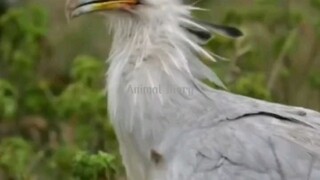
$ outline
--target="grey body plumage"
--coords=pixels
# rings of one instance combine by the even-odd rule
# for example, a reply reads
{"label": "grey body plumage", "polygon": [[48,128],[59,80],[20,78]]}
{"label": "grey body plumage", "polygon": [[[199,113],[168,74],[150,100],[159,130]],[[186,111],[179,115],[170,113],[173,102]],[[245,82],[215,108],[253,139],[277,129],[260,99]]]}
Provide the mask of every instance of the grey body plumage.
{"label": "grey body plumage", "polygon": [[[320,113],[311,110],[271,103],[237,95],[211,88],[202,83],[201,79],[208,79],[223,88],[223,84],[215,74],[199,60],[199,56],[214,60],[214,56],[200,46],[211,38],[208,32],[230,36],[238,36],[242,34],[235,29],[216,25],[212,26],[191,19],[190,11],[198,8],[185,5],[179,0],[145,0],[135,4],[136,0],[128,0],[126,5],[123,0],[124,5],[122,10],[105,12],[108,20],[108,25],[113,34],[113,41],[109,61],[110,65],[107,77],[108,102],[110,114],[120,145],[120,150],[129,180],[320,180]],[[85,5],[80,8],[71,8],[70,15],[75,16],[97,10],[102,11],[102,7],[95,6],[102,1],[93,1],[94,6],[89,5],[90,0],[78,0]],[[138,89],[156,89],[156,91],[134,91]]]}

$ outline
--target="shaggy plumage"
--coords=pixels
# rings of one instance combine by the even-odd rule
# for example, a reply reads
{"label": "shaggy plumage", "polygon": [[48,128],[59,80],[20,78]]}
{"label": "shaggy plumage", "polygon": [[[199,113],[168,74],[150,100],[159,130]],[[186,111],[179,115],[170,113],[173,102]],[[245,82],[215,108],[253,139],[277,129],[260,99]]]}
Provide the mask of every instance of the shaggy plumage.
{"label": "shaggy plumage", "polygon": [[225,91],[215,90],[202,83],[202,79],[209,79],[220,87],[224,87],[216,74],[200,61],[200,57],[215,60],[215,56],[200,46],[212,37],[207,32],[225,35],[241,35],[237,30],[231,28],[203,23],[193,20],[190,13],[195,7],[184,5],[180,0],[145,0],[129,9],[105,12],[108,20],[108,25],[113,35],[112,47],[109,59],[110,66],[108,73],[107,84],[109,109],[112,121],[119,140],[121,153],[129,180],[320,180],[320,114],[312,110],[275,104],[232,94]]}

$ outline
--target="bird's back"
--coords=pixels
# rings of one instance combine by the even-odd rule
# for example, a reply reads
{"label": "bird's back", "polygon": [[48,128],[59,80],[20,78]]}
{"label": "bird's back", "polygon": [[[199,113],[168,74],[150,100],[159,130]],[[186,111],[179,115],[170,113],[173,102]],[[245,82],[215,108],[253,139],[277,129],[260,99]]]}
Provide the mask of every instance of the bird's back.
{"label": "bird's back", "polygon": [[298,180],[320,180],[320,114],[310,110],[270,103],[236,95],[221,91],[214,90],[209,93],[210,99],[214,99],[211,105],[212,109],[198,118],[197,122],[193,126],[174,128],[172,129],[173,133],[168,132],[161,144],[153,150],[162,156],[162,161],[154,162],[156,171],[153,179],[180,180]]}

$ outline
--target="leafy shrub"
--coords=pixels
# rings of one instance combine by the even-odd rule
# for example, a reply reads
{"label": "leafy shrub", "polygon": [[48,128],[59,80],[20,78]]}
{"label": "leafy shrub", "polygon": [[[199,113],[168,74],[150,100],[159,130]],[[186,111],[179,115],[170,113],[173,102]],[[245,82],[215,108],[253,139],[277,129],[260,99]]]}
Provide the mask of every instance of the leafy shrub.
{"label": "leafy shrub", "polygon": [[7,173],[9,177],[20,179],[24,179],[28,177],[29,172],[29,168],[31,161],[33,151],[32,153],[32,148],[30,144],[24,140],[20,138],[8,138],[3,140],[0,144],[0,167]]}
{"label": "leafy shrub", "polygon": [[89,179],[94,180],[98,180],[102,178],[105,179],[110,180],[114,179],[114,176],[115,168],[112,164],[114,163],[114,156],[104,153],[100,151],[99,153],[95,155],[91,155],[86,152],[81,152],[77,153],[74,164],[73,171],[74,176],[80,180],[85,180]]}
{"label": "leafy shrub", "polygon": [[[42,70],[43,58],[47,57],[48,48],[46,36],[48,27],[47,15],[43,9],[36,6],[10,9],[7,13],[0,17],[0,28],[1,32],[0,45],[0,122],[7,131],[3,132],[4,128],[0,128],[0,133],[6,135],[0,138],[0,179],[98,179],[110,179],[116,172],[115,167],[120,167],[119,160],[113,161],[118,156],[117,145],[113,131],[107,119],[106,104],[106,97],[103,88],[105,67],[104,62],[87,55],[76,57],[68,75],[62,75],[71,81],[61,84],[59,89],[56,88],[55,80],[46,75]],[[12,134],[24,138],[11,138]],[[100,152],[96,154],[88,154],[86,152]],[[113,154],[102,153],[102,151],[108,152]]]}

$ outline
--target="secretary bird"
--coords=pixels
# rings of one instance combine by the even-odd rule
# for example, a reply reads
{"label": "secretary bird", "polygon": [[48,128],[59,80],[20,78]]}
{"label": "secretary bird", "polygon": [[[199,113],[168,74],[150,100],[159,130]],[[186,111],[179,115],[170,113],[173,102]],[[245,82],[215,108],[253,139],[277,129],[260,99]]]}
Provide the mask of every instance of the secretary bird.
{"label": "secretary bird", "polygon": [[109,60],[110,65],[107,78],[108,104],[112,122],[119,141],[122,158],[129,180],[320,180],[320,113],[311,110],[271,103],[237,95],[209,87],[201,81],[206,78],[219,86],[224,86],[216,74],[200,61],[200,57],[214,59],[213,55],[201,47],[214,35],[222,35],[232,37],[237,37],[243,35],[237,28],[201,22],[191,17],[191,11],[199,9],[193,6],[184,4],[182,0],[69,0],[66,5],[68,18],[73,18],[93,12],[102,12],[106,17],[108,25],[113,35],[113,40]]}

